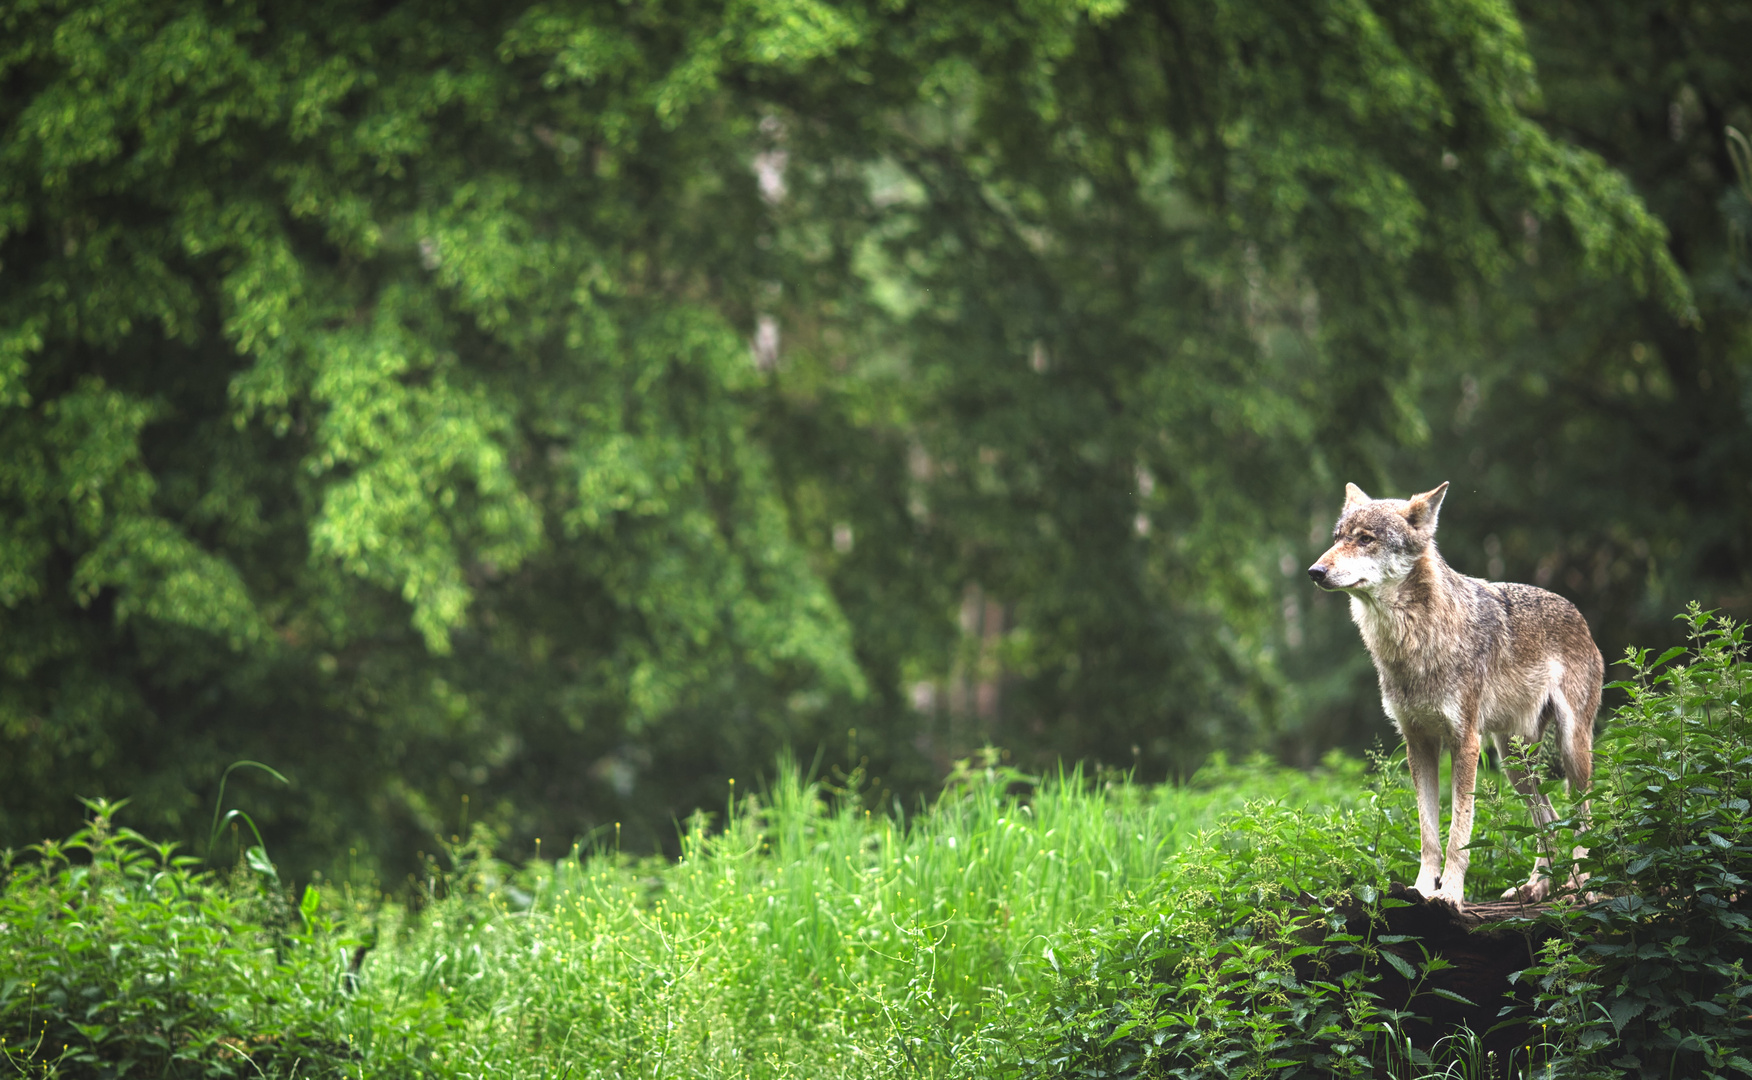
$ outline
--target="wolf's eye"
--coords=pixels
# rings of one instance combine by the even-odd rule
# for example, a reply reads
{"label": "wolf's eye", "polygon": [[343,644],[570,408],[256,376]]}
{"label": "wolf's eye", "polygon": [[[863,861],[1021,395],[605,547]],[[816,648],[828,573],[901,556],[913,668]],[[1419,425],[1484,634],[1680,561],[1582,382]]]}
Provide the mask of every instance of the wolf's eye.
{"label": "wolf's eye", "polygon": [[1372,534],[1364,533],[1358,533],[1357,538],[1358,542],[1364,545],[1368,545],[1374,543],[1376,538]]}

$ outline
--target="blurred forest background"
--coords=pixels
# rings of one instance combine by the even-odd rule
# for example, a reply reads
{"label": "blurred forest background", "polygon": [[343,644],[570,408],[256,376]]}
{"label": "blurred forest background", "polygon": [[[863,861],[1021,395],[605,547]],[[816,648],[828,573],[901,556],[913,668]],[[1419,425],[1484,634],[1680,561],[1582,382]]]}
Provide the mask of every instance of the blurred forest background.
{"label": "blurred forest background", "polygon": [[911,805],[960,758],[989,742],[1027,770],[1079,759],[1158,778],[1186,775],[1213,752],[1268,752],[1296,765],[1390,736],[1346,605],[1305,581],[1350,481],[1389,497],[1451,481],[1441,547],[1461,572],[1544,584],[1578,603],[1606,655],[1674,640],[1685,601],[1752,616],[1752,153],[1752,6],[1742,2],[1408,0],[958,0],[297,3],[183,0],[11,0],[0,22],[0,847],[70,832],[84,796],[132,797],[130,824],[201,847],[226,765],[254,758],[291,779],[234,773],[225,804],[245,806],[294,874],[347,858],[396,880],[434,839],[485,820],[514,854],[617,833],[628,849],[673,845],[676,819],[758,783],[786,746],[875,803]]}

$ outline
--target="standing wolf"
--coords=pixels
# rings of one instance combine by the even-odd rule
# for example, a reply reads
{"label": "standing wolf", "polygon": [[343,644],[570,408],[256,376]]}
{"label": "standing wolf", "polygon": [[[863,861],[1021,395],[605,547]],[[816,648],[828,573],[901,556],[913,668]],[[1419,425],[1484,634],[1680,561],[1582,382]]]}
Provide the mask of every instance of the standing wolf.
{"label": "standing wolf", "polygon": [[[1542,836],[1556,817],[1534,778],[1509,764],[1508,743],[1513,737],[1536,743],[1555,722],[1564,774],[1573,789],[1586,789],[1591,777],[1593,721],[1601,698],[1603,661],[1582,616],[1567,599],[1529,585],[1487,582],[1459,574],[1444,561],[1433,542],[1447,483],[1406,500],[1372,499],[1354,484],[1347,484],[1345,502],[1333,534],[1334,544],[1307,572],[1318,587],[1350,594],[1352,614],[1377,669],[1384,707],[1404,739],[1418,804],[1421,856],[1416,891],[1462,908],[1474,812],[1474,786],[1483,735],[1491,737],[1515,787],[1526,797]],[[1440,848],[1439,755],[1444,743],[1452,748],[1452,816],[1445,865]],[[1539,901],[1549,893],[1548,860],[1542,850],[1528,883],[1504,895]]]}

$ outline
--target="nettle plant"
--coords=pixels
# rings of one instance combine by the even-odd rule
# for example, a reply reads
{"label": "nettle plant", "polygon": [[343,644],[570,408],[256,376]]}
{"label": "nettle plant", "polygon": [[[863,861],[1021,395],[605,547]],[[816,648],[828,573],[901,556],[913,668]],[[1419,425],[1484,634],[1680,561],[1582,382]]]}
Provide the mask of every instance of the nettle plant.
{"label": "nettle plant", "polygon": [[0,854],[0,1072],[38,1077],[72,1076],[263,1077],[338,1070],[359,1062],[361,1047],[347,1034],[360,1010],[371,1006],[346,994],[344,948],[354,943],[324,910],[319,892],[308,886],[296,906],[289,901],[260,846],[248,850],[231,875],[204,870],[200,859],[175,854],[176,843],[158,843],[112,820],[127,800],[90,799],[88,824],[70,837]]}
{"label": "nettle plant", "polygon": [[1566,905],[1552,911],[1561,931],[1526,977],[1536,980],[1538,1006],[1554,1039],[1553,1069],[1572,1076],[1752,1076],[1752,983],[1746,968],[1752,953],[1752,835],[1752,731],[1747,710],[1752,684],[1744,627],[1691,604],[1684,616],[1692,643],[1651,658],[1649,650],[1630,649],[1623,660],[1632,677],[1610,685],[1629,695],[1600,737],[1585,860],[1592,903]]}

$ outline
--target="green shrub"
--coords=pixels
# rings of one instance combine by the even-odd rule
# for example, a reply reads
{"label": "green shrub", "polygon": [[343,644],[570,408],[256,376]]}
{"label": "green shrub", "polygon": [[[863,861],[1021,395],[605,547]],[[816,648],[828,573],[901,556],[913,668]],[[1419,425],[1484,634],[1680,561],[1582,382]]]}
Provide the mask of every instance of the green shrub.
{"label": "green shrub", "polygon": [[88,826],[63,842],[47,841],[28,850],[29,859],[7,851],[0,883],[0,1056],[18,1075],[92,1077],[258,1077],[340,1069],[359,1058],[338,1024],[347,959],[339,950],[346,941],[321,911],[317,890],[307,889],[297,908],[286,902],[264,858],[230,882],[198,868],[198,860],[173,855],[173,844],[156,844],[111,820],[121,804],[93,799]]}
{"label": "green shrub", "polygon": [[1527,972],[1538,983],[1540,1010],[1562,1036],[1563,1069],[1579,1076],[1702,1077],[1752,1074],[1752,982],[1745,967],[1752,956],[1752,902],[1746,880],[1752,877],[1752,733],[1747,712],[1752,683],[1742,625],[1716,618],[1693,604],[1688,612],[1692,649],[1675,648],[1651,661],[1647,650],[1630,650],[1625,658],[1633,677],[1616,685],[1630,696],[1600,740],[1600,773],[1592,801],[1593,828],[1587,833],[1589,889],[1605,901],[1557,909],[1551,916],[1563,931],[1543,963]]}

